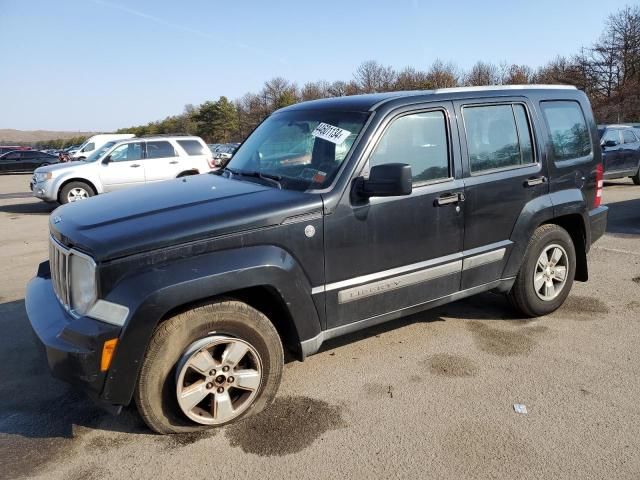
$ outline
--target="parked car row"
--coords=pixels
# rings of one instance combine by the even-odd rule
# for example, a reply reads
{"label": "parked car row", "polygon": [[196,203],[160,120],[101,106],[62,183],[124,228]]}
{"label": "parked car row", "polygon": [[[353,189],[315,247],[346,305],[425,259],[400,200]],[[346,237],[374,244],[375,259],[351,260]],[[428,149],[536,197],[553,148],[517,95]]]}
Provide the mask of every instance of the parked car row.
{"label": "parked car row", "polygon": [[80,160],[37,168],[30,182],[30,187],[36,197],[49,202],[57,202],[64,204],[81,200],[103,193],[158,181],[211,171],[214,165],[212,156],[202,138],[191,136],[156,136],[154,137],[133,137],[125,139],[107,141],[97,148],[93,148],[90,155]]}
{"label": "parked car row", "polygon": [[213,155],[215,166],[222,168],[226,165],[240,145],[240,143],[228,143],[226,144],[209,144],[208,146],[211,151]]}

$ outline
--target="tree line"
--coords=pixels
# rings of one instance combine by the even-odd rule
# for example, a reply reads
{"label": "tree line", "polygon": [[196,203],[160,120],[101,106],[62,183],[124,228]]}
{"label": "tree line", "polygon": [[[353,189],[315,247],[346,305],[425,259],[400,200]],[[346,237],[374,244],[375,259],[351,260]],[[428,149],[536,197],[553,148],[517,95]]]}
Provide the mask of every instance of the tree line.
{"label": "tree line", "polygon": [[282,77],[277,77],[267,81],[259,92],[247,94],[233,101],[222,95],[218,100],[207,101],[197,106],[186,104],[183,113],[143,125],[119,129],[118,133],[130,132],[139,136],[167,133],[188,133],[201,136],[207,143],[223,143],[241,141],[262,121],[275,110],[302,101],[359,94],[403,90],[431,89],[464,86],[527,84],[563,84],[572,85],[586,92],[590,99],[597,121],[603,123],[632,122],[640,121],[640,6],[628,6],[606,18],[602,35],[592,44],[581,48],[579,52],[569,57],[559,56],[537,69],[521,64],[494,63],[479,61],[468,70],[460,69],[456,64],[437,59],[426,70],[409,66],[399,71],[373,60],[367,61],[358,66],[350,80],[308,82],[301,86]]}

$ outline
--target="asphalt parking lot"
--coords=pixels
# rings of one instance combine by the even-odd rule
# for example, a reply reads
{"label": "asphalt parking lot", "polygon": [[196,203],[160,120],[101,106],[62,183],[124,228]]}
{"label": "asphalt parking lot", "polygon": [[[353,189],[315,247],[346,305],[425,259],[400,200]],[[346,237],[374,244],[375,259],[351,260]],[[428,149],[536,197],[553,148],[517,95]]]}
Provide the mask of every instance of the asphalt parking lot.
{"label": "asphalt parking lot", "polygon": [[[159,436],[148,431],[132,407],[116,418],[104,413],[77,392],[51,377],[33,342],[24,307],[25,285],[47,254],[47,218],[53,207],[30,197],[27,175],[0,176],[0,465],[0,478],[94,479],[101,478],[492,478],[640,478],[640,377],[637,372],[640,357],[640,188],[625,180],[606,183],[603,200],[610,206],[608,232],[590,251],[590,282],[575,284],[566,305],[553,315],[532,321],[518,319],[502,297],[487,293],[334,341],[305,362],[289,361],[276,403],[264,414],[203,435]],[[514,413],[514,403],[527,405],[527,415]]]}

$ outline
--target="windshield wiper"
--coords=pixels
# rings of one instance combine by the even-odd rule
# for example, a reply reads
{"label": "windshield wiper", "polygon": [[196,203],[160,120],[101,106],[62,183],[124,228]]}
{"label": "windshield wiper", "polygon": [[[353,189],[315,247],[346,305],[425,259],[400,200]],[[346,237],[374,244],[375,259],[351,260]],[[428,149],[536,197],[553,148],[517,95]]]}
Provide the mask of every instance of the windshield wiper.
{"label": "windshield wiper", "polygon": [[282,189],[281,181],[283,176],[273,174],[265,173],[259,171],[251,170],[239,170],[233,169],[226,167],[224,170],[229,172],[232,175],[251,177],[262,179],[275,185],[278,189]]}

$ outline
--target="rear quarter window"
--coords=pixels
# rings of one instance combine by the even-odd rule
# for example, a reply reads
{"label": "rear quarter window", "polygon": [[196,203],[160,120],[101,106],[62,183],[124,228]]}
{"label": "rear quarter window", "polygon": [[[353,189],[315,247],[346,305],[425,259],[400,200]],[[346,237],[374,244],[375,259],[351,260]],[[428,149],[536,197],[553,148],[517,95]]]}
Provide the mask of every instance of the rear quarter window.
{"label": "rear quarter window", "polygon": [[592,152],[592,143],[583,111],[578,102],[574,101],[542,101],[541,106],[543,116],[549,132],[554,161],[559,162],[582,159],[589,162]]}
{"label": "rear quarter window", "polygon": [[205,155],[210,153],[207,147],[196,140],[178,140],[177,142],[185,151],[189,156]]}

